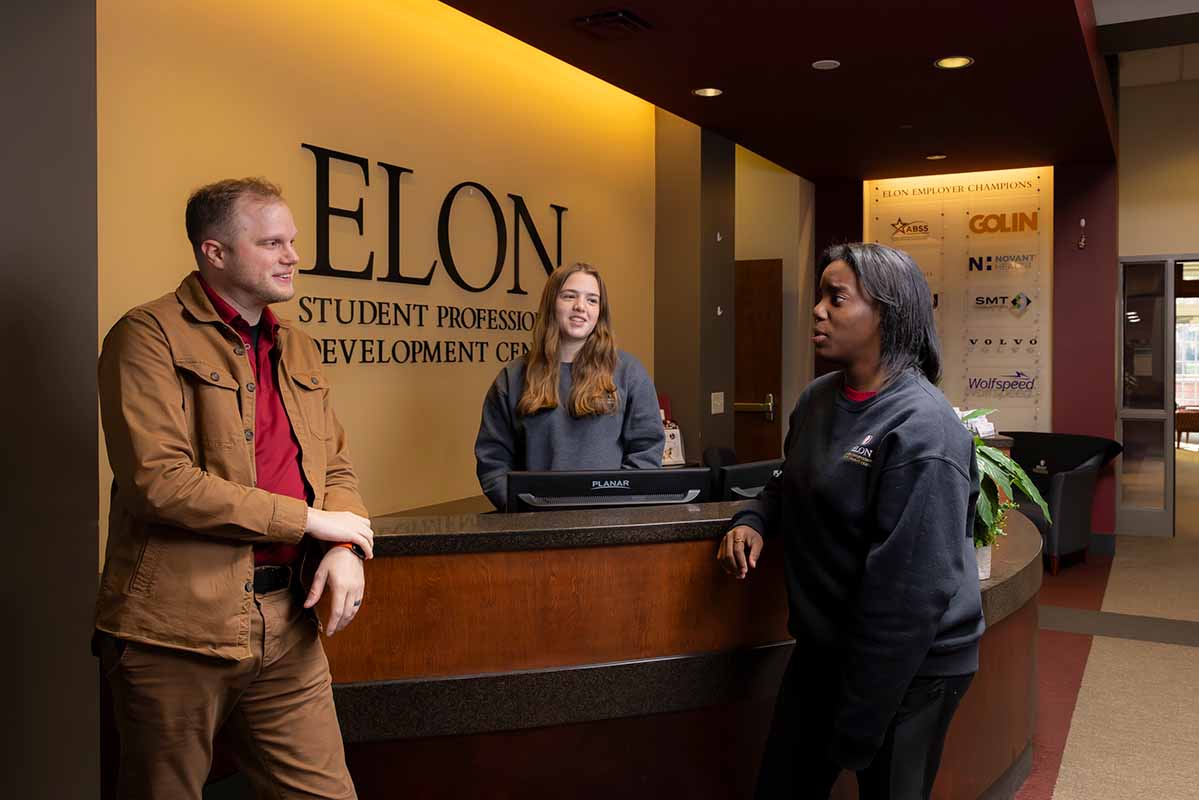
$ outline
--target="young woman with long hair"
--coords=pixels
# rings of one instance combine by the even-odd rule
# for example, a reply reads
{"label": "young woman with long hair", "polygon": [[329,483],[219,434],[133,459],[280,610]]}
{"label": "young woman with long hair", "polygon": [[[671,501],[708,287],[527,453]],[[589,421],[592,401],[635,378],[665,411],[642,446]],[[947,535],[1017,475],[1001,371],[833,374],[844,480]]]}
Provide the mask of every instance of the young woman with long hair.
{"label": "young woman with long hair", "polygon": [[574,470],[660,467],[665,439],[655,387],[640,361],[617,348],[612,330],[607,290],[598,270],[588,264],[578,263],[552,272],[544,286],[530,352],[501,370],[485,399],[475,448],[478,478],[485,494],[500,511],[507,505],[507,473],[522,470]]}
{"label": "young woman with long hair", "polygon": [[920,268],[903,252],[877,244],[848,244],[829,247],[818,261],[820,296],[814,311],[814,350],[842,368],[817,379],[804,390],[790,418],[782,471],[754,502],[735,515],[716,555],[728,573],[743,580],[756,565],[766,536],[781,542],[790,607],[789,627],[797,644],[781,685],[758,780],[757,798],[826,798],[842,768],[857,771],[860,798],[928,798],[950,721],[978,666],[978,643],[984,628],[972,535],[978,480],[972,438],[937,387],[941,369],[930,291]]}

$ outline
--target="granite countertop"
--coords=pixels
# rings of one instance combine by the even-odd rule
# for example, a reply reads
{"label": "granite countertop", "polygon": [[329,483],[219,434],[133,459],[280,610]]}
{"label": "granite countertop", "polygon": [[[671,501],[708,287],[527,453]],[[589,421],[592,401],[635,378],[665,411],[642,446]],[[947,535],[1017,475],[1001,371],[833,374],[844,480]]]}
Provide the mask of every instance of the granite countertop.
{"label": "granite countertop", "polygon": [[1041,535],[1032,522],[1019,512],[1008,511],[1007,536],[999,537],[997,544],[993,549],[991,578],[981,582],[984,612],[988,625],[993,625],[1021,607],[1040,590],[1043,575]]}
{"label": "granite countertop", "polygon": [[411,515],[405,512],[372,518],[376,556],[393,556],[513,551],[606,546],[717,539],[727,530],[730,517],[743,504],[739,502],[713,503],[505,514],[472,512],[431,515]]}

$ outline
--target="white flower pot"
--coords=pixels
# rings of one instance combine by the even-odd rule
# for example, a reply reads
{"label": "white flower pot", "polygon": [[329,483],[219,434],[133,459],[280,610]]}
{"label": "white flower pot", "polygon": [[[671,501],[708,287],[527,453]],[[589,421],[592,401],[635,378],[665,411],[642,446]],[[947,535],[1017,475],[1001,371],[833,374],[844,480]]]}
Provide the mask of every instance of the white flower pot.
{"label": "white flower pot", "polygon": [[980,580],[985,580],[990,578],[991,574],[992,552],[992,545],[975,548],[978,570],[978,576]]}

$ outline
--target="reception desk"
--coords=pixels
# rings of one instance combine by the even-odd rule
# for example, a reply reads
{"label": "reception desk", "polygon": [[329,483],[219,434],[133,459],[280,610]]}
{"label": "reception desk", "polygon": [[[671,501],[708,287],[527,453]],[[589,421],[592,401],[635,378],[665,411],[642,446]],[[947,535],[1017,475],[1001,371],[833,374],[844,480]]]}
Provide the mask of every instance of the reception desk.
{"label": "reception desk", "polygon": [[[768,543],[757,570],[744,582],[723,574],[714,555],[736,503],[506,515],[473,513],[375,518],[375,559],[367,564],[368,592],[354,624],[326,642],[350,768],[362,798],[519,798],[750,797],[781,674],[794,646],[787,633],[781,547]],[[981,669],[952,724],[935,798],[1009,797],[1028,772],[1035,711],[1037,600],[1041,579],[1040,538],[1027,519],[1015,513],[994,559],[992,579],[982,583],[988,629],[981,644]],[[833,796],[854,797],[852,776],[845,775]]]}

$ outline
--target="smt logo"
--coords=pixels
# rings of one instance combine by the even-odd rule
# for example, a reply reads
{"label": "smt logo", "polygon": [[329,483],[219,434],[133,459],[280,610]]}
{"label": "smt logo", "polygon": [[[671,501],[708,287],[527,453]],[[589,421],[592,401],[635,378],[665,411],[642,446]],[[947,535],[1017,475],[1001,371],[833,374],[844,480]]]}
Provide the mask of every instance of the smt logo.
{"label": "smt logo", "polygon": [[1014,295],[974,295],[973,306],[977,311],[985,312],[1007,310],[1014,316],[1018,318],[1025,315],[1033,302],[1031,297],[1023,292],[1019,292]]}
{"label": "smt logo", "polygon": [[610,490],[630,490],[630,481],[626,479],[623,480],[593,480],[591,484],[591,491]]}
{"label": "smt logo", "polygon": [[1003,397],[1011,396],[1030,395],[1036,390],[1037,377],[1021,370],[1015,370],[997,375],[973,376],[967,376],[967,394],[974,395],[985,395]]}
{"label": "smt logo", "polygon": [[921,220],[912,220],[906,221],[901,218],[897,218],[896,222],[890,224],[893,230],[891,236],[891,240],[906,240],[925,239],[929,238],[930,232],[930,227],[928,222]]}

